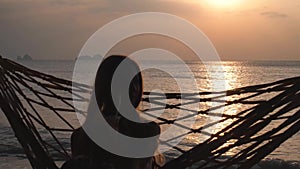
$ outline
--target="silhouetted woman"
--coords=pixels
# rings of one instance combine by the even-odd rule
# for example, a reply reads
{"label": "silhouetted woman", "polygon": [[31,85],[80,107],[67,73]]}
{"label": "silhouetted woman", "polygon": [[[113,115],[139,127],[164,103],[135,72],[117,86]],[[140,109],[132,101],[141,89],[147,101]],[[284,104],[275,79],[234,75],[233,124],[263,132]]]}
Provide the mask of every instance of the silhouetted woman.
{"label": "silhouetted woman", "polygon": [[[160,127],[155,122],[145,123],[138,123],[130,120],[121,115],[119,110],[123,108],[119,105],[125,102],[128,97],[123,97],[129,95],[130,102],[135,109],[134,110],[126,109],[125,111],[129,110],[133,112],[125,112],[129,113],[135,117],[139,118],[139,113],[135,110],[139,105],[141,101],[143,90],[143,84],[141,72],[137,64],[132,60],[123,56],[117,55],[113,55],[103,60],[98,69],[95,81],[95,93],[98,106],[103,116],[113,129],[127,136],[138,138],[145,138],[155,136],[159,137],[160,131]],[[82,169],[80,168],[89,169],[98,169],[102,168],[111,169],[150,169],[155,168],[157,163],[161,165],[163,161],[162,155],[158,158],[151,157],[145,158],[131,158],[118,156],[105,150],[94,143],[85,132],[82,127],[73,132],[71,139],[72,159],[68,161],[63,165],[62,169]],[[115,88],[113,89],[114,96],[119,97],[114,100],[112,94],[112,81],[114,74],[121,62],[126,60],[125,68],[122,73],[128,74],[133,73],[135,74],[129,85],[129,89],[126,91]],[[117,80],[121,85],[123,80],[125,84],[127,79],[120,79]],[[157,141],[154,146],[156,150],[158,145]],[[89,118],[88,116],[86,124]]]}

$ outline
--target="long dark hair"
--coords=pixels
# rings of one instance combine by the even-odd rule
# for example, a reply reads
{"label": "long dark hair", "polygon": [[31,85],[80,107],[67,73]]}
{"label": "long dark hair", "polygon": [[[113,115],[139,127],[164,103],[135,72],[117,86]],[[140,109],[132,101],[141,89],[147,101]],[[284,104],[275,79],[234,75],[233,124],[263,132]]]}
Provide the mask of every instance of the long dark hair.
{"label": "long dark hair", "polygon": [[[128,92],[131,103],[134,108],[137,108],[141,100],[142,95],[143,91],[143,82],[141,72],[139,67],[136,62],[127,57],[120,55],[111,55],[103,60],[99,67],[96,75],[95,84],[95,91],[97,103],[101,111],[101,113],[107,116],[115,115],[118,112],[112,96],[112,81],[114,74],[118,67],[122,62],[126,60],[126,72],[122,73],[132,73],[132,71],[137,72],[133,78],[130,83],[128,91],[122,91],[115,89],[113,90],[117,90],[117,94],[121,95],[125,92]],[[126,97],[121,99],[127,99]],[[121,83],[122,85],[122,78]]]}

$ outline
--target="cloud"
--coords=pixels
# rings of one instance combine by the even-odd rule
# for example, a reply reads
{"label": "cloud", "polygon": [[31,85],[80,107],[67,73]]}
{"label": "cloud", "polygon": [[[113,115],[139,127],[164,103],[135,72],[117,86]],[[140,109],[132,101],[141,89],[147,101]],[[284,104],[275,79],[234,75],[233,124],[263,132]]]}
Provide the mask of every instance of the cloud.
{"label": "cloud", "polygon": [[263,16],[271,18],[284,18],[288,17],[288,15],[278,12],[270,11],[266,11],[268,12],[261,12],[260,14]]}

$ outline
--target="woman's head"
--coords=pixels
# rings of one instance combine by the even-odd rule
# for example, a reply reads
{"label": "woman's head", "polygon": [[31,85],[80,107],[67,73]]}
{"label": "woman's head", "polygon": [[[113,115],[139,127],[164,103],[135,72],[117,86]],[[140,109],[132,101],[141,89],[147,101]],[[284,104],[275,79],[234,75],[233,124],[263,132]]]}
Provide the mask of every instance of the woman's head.
{"label": "woman's head", "polygon": [[[127,57],[119,55],[113,55],[104,59],[100,65],[97,72],[95,82],[95,89],[96,99],[99,107],[102,113],[108,116],[118,112],[117,104],[128,101],[128,97],[129,95],[130,102],[135,109],[140,103],[143,91],[142,76],[140,70],[138,66],[134,61]],[[113,85],[113,82],[117,82],[117,85]],[[134,77],[130,79],[128,79],[126,77]],[[128,87],[123,90],[126,86],[126,82]],[[128,86],[128,80],[131,82]],[[118,98],[112,98],[116,96]],[[117,80],[114,79],[117,78]]]}

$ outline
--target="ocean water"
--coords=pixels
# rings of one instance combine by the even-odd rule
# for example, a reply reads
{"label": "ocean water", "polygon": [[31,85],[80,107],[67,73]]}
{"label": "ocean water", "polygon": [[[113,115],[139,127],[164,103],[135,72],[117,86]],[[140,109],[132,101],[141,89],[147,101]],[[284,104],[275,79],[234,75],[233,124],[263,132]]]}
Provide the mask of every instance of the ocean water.
{"label": "ocean water", "polygon": [[[168,61],[150,61],[141,63],[141,67],[153,67],[150,69],[143,71],[144,83],[144,91],[155,91],[172,92],[187,91],[192,92],[196,90],[203,91],[230,89],[251,85],[260,84],[300,75],[300,61],[262,61],[240,62],[236,61],[218,62],[208,62],[204,64],[197,61],[189,61],[184,65],[176,62]],[[9,169],[12,168],[30,168],[29,164],[22,152],[22,150],[14,136],[14,135],[2,112],[0,115],[0,167]],[[300,168],[300,134],[299,132],[284,143],[271,154],[262,162],[259,165],[260,168]],[[66,79],[72,79],[74,65],[75,61],[24,61],[20,63],[28,67]],[[83,70],[82,75],[78,80],[88,84],[92,83],[92,78],[86,75]],[[84,61],[81,65],[81,70],[98,65],[93,61]],[[212,79],[216,82],[215,86],[212,81],[207,79]],[[187,70],[185,66],[189,66]]]}

